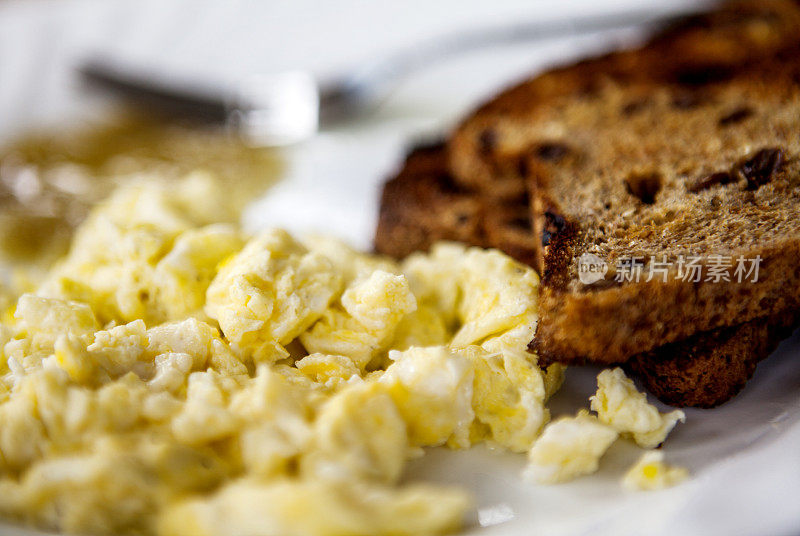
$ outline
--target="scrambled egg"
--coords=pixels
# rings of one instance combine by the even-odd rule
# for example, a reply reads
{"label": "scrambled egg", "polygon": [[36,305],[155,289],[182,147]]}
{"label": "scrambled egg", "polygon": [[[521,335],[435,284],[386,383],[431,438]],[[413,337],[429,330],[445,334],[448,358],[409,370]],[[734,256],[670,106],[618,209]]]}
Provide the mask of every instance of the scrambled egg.
{"label": "scrambled egg", "polygon": [[324,480],[302,480],[283,478],[264,483],[250,480],[239,480],[224,487],[209,500],[191,500],[168,508],[159,520],[158,533],[180,536],[232,535],[249,536],[276,535],[284,536],[335,535],[370,536],[384,534],[403,536],[449,533],[462,525],[462,514],[469,504],[463,493],[455,489],[420,485],[410,485],[399,489],[357,481],[339,482]]}
{"label": "scrambled egg", "polygon": [[533,271],[501,253],[445,243],[400,262],[357,252],[334,240],[316,237],[299,240],[275,228],[249,236],[236,226],[213,222],[219,191],[209,177],[198,173],[171,185],[144,180],[124,187],[94,209],[77,233],[66,257],[55,265],[39,287],[9,303],[0,327],[0,514],[54,530],[92,534],[125,533],[170,535],[436,535],[459,527],[471,502],[463,490],[402,482],[404,463],[432,445],[463,449],[480,442],[518,452],[530,451],[531,468],[542,481],[555,482],[596,470],[599,458],[621,431],[646,444],[661,441],[677,419],[659,414],[614,371],[603,377],[593,404],[601,419],[584,414],[550,423],[546,402],[563,381],[563,368],[555,365],[543,371],[527,348],[536,326],[538,279]]}
{"label": "scrambled egg", "polygon": [[630,435],[636,443],[644,448],[652,448],[661,444],[679,421],[685,421],[685,413],[678,409],[665,414],[660,413],[656,407],[648,403],[645,394],[638,391],[633,383],[620,368],[603,370],[597,377],[598,387],[596,394],[591,399],[591,409],[597,412],[599,419],[612,427],[622,434]]}
{"label": "scrambled egg", "polygon": [[307,351],[326,354],[345,355],[351,358],[360,369],[365,369],[370,362],[386,350],[401,320],[408,314],[416,310],[417,304],[405,277],[380,270],[376,270],[368,277],[354,281],[344,292],[335,307],[327,309],[311,329],[301,334],[299,340]]}
{"label": "scrambled egg", "polygon": [[529,463],[525,475],[536,482],[548,484],[568,481],[578,476],[592,473],[598,470],[600,459],[617,438],[619,434],[613,428],[601,422],[594,416],[583,410],[573,417],[563,417],[549,424],[529,452]]}
{"label": "scrambled egg", "polygon": [[547,388],[547,379],[522,351],[488,352],[482,348],[473,346],[468,348],[465,354],[471,360],[474,372],[472,404],[475,416],[470,433],[472,442],[481,440],[518,452],[526,452],[550,417],[549,411],[544,405],[548,395]]}
{"label": "scrambled egg", "polygon": [[626,473],[623,478],[623,485],[627,488],[633,490],[657,490],[673,486],[688,478],[688,471],[682,467],[670,466],[664,462],[664,453],[659,450],[652,450],[644,453],[641,457]]}
{"label": "scrambled egg", "polygon": [[243,239],[236,230],[217,224],[208,230],[202,227],[215,223],[219,206],[212,201],[226,196],[218,181],[209,175],[195,173],[173,183],[171,188],[165,188],[161,181],[143,179],[117,191],[90,213],[86,220],[76,231],[69,252],[52,270],[36,293],[43,296],[75,300],[89,304],[100,322],[126,322],[142,319],[149,324],[181,319],[196,311],[196,303],[205,303],[205,288],[216,271],[217,264],[233,251],[240,249]]}
{"label": "scrambled egg", "polygon": [[444,325],[455,331],[450,345],[461,348],[480,343],[495,350],[504,345],[523,349],[530,341],[536,328],[538,295],[538,277],[534,271],[496,250],[482,250],[451,243],[443,243],[433,247],[430,254],[413,254],[404,261],[402,268],[409,278],[412,289],[420,304],[429,305],[442,312]]}
{"label": "scrambled egg", "polygon": [[221,264],[217,275],[209,286],[206,295],[206,313],[218,322],[221,330],[228,340],[246,352],[259,362],[273,362],[288,356],[283,346],[295,339],[321,317],[340,290],[341,278],[329,260],[321,254],[310,252],[283,230],[269,230],[254,238],[238,253]]}
{"label": "scrambled egg", "polygon": [[[548,424],[529,452],[529,463],[525,473],[529,478],[540,483],[554,483],[567,481],[579,476],[597,471],[601,457],[620,435],[630,437],[639,445],[645,448],[652,448],[661,444],[677,423],[685,419],[684,413],[678,409],[664,415],[646,401],[646,395],[638,391],[633,383],[620,368],[602,370],[597,376],[598,388],[596,394],[590,397],[591,408],[598,416],[581,409],[575,417],[565,417]],[[654,485],[664,485],[674,477],[674,482],[678,482],[679,473],[664,466],[657,466],[658,474],[653,473]],[[653,471],[636,465],[626,477],[625,483]],[[645,489],[648,485],[641,480],[636,484]]]}
{"label": "scrambled egg", "polygon": [[408,424],[409,439],[414,446],[434,446],[448,443],[455,447],[469,447],[469,430],[474,417],[472,402],[474,371],[466,358],[444,347],[412,348],[404,352],[394,352],[389,356],[394,362],[378,380],[386,386],[396,405]]}
{"label": "scrambled egg", "polygon": [[436,534],[458,527],[470,502],[464,491],[399,483],[405,462],[423,447],[441,445],[462,449],[481,441],[517,451],[528,450],[549,416],[543,404],[560,382],[561,370],[541,371],[526,346],[536,325],[536,273],[499,253],[442,243],[431,255],[416,255],[402,264],[357,252],[333,240],[314,237],[301,241],[278,229],[248,236],[235,226],[214,223],[214,184],[204,175],[193,175],[169,188],[147,180],[124,187],[96,207],[77,232],[70,250],[33,293],[25,294],[12,306],[0,331],[4,361],[0,389],[0,513],[55,530],[92,533],[231,534]]}

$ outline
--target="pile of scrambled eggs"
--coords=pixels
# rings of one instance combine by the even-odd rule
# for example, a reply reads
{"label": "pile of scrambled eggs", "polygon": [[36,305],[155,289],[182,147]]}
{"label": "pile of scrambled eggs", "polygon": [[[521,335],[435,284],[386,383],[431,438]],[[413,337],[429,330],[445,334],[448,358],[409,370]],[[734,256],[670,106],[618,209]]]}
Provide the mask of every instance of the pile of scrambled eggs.
{"label": "pile of scrambled eggs", "polygon": [[[124,186],[96,207],[77,231],[68,254],[52,268],[35,291],[21,295],[7,311],[0,326],[3,361],[0,380],[0,514],[55,530],[92,534],[123,533],[174,535],[323,535],[438,534],[459,528],[471,501],[461,489],[399,483],[406,460],[433,446],[464,448],[482,442],[530,455],[529,475],[541,482],[557,482],[594,471],[606,449],[623,433],[649,449],[663,441],[682,413],[660,414],[619,370],[603,372],[592,406],[598,416],[585,412],[550,423],[545,401],[560,387],[564,371],[556,364],[543,371],[527,348],[537,322],[538,275],[499,252],[444,243],[400,262],[355,251],[334,240],[316,237],[300,240],[279,229],[248,235],[235,225],[215,223],[216,203],[224,194],[209,176],[194,174],[171,186],[145,180]],[[631,487],[652,488],[678,481],[683,474],[648,458],[625,479]]]}

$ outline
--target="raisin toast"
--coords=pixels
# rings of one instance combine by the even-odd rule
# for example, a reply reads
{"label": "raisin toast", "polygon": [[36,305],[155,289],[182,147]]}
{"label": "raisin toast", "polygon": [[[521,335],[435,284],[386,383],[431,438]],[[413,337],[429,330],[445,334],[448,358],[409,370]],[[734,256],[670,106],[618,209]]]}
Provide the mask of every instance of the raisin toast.
{"label": "raisin toast", "polygon": [[625,366],[650,392],[663,402],[675,406],[689,406],[707,408],[716,406],[735,396],[752,376],[758,363],[773,352],[781,340],[789,336],[797,321],[796,315],[783,315],[778,317],[761,319],[730,327],[700,333],[678,342],[666,344],[649,352],[634,355],[627,362]]}
{"label": "raisin toast", "polygon": [[[543,274],[541,318],[534,345],[543,359],[574,363],[588,361],[615,363],[702,332],[791,312],[800,306],[798,200],[800,105],[797,63],[800,56],[800,5],[781,1],[736,3],[668,30],[641,49],[616,53],[545,74],[504,93],[465,121],[449,143],[450,166],[458,182],[496,198],[515,195],[527,183],[534,235],[544,241],[536,261]],[[726,268],[720,280],[695,282],[681,277],[678,259],[697,256],[706,268],[714,258],[760,260],[758,281],[732,282],[734,267]],[[578,259],[588,252],[608,263],[606,277],[589,285],[580,281]],[[619,277],[618,261],[629,261],[645,275],[652,270],[655,259],[671,266],[664,277],[632,282]]]}
{"label": "raisin toast", "polygon": [[[378,252],[400,258],[416,250],[426,250],[437,239],[457,240],[468,244],[495,247],[528,264],[532,264],[542,243],[530,232],[527,195],[508,199],[505,206],[490,206],[485,196],[467,188],[455,188],[446,168],[446,156],[443,145],[422,147],[412,150],[400,172],[385,184],[375,244]],[[785,321],[768,322],[761,319],[744,325],[700,334],[630,358],[628,368],[637,375],[649,390],[666,403],[679,406],[711,407],[726,401],[740,390],[752,374],[758,361],[767,356],[786,333]]]}
{"label": "raisin toast", "polygon": [[383,185],[378,222],[374,243],[376,251],[397,258],[402,258],[415,251],[425,251],[438,240],[450,240],[476,246],[498,248],[521,262],[532,265],[535,258],[535,241],[530,231],[531,227],[527,193],[499,204],[483,195],[477,190],[459,185],[448,171],[444,141],[416,146],[409,151],[399,171]]}
{"label": "raisin toast", "polygon": [[447,168],[443,141],[414,147],[409,153],[399,173],[384,185],[381,200],[379,217],[375,240],[376,251],[401,259],[414,251],[425,251],[435,242],[441,240],[452,240],[480,246],[486,246],[482,220],[486,209],[481,197],[473,190],[461,186],[454,182]]}
{"label": "raisin toast", "polygon": [[[670,108],[675,92],[668,89],[649,90],[651,109],[625,121],[611,135],[602,118],[585,116],[566,128],[588,137],[570,139],[576,151],[575,161],[531,162],[529,179],[534,233],[550,237],[543,251],[542,320],[539,325],[536,345],[541,355],[564,361],[621,362],[631,355],[705,331],[800,309],[800,138],[800,86],[780,79],[787,73],[777,69],[768,76],[744,71],[739,83],[728,81],[723,87],[705,90],[706,101],[677,115]],[[586,283],[580,279],[580,259],[589,254],[606,262],[609,269],[602,280]],[[688,274],[688,263],[696,264],[699,273]],[[615,155],[602,164],[602,153]],[[575,337],[581,330],[590,337]]]}
{"label": "raisin toast", "polygon": [[[614,52],[541,73],[493,97],[467,116],[455,130],[448,142],[449,167],[456,182],[502,197],[515,195],[524,189],[525,164],[520,157],[535,152],[543,159],[556,159],[563,153],[563,146],[547,140],[563,138],[562,128],[558,121],[550,123],[540,121],[538,115],[553,101],[568,97],[597,102],[598,92],[608,82],[623,84],[639,81],[660,82],[686,88],[686,92],[676,98],[674,106],[677,110],[694,107],[698,90],[706,84],[725,80],[745,64],[772,57],[779,51],[800,41],[800,2],[788,0],[745,0],[725,4],[717,10],[681,20],[660,32],[641,48]],[[635,112],[643,103],[632,101],[623,104],[622,114]]]}

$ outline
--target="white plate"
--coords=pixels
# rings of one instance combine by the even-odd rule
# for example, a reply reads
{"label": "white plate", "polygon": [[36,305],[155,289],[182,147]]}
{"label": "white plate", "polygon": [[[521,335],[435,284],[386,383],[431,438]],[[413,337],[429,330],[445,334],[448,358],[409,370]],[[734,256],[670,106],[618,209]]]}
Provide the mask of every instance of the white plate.
{"label": "white plate", "polygon": [[[76,58],[93,50],[111,51],[127,61],[150,64],[166,73],[182,69],[184,75],[220,79],[258,68],[309,67],[320,73],[438,33],[483,23],[499,23],[523,16],[549,17],[642,3],[609,0],[565,2],[556,7],[519,0],[484,2],[360,2],[352,0],[321,4],[312,0],[273,3],[158,1],[137,2],[38,1],[0,3],[0,137],[41,121],[48,122],[98,105],[78,92],[69,71]],[[689,467],[693,476],[688,483],[663,492],[633,493],[623,491],[618,481],[625,468],[634,462],[638,452],[632,445],[618,441],[603,460],[598,474],[549,488],[528,483],[519,478],[525,457],[478,448],[460,452],[434,450],[411,464],[408,477],[463,486],[475,493],[478,505],[467,533],[477,535],[579,534],[800,535],[800,337],[796,334],[760,367],[742,394],[715,410],[687,410],[687,423],[678,426],[664,446],[668,461]],[[375,118],[290,150],[290,175],[266,198],[251,205],[244,220],[248,226],[281,225],[297,231],[319,230],[337,234],[364,248],[370,246],[380,181],[399,163],[404,145],[421,132],[439,131],[494,88],[534,68],[599,46],[597,41],[584,39],[538,47],[490,50],[440,65],[408,81]],[[570,368],[564,388],[551,403],[555,415],[587,406],[597,370]],[[23,534],[18,528],[0,525],[0,535]]]}

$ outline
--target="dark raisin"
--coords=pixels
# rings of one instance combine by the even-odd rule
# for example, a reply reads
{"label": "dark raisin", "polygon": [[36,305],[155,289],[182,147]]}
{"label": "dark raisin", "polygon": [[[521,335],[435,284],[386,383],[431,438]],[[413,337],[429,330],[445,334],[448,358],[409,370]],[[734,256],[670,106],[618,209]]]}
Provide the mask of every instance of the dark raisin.
{"label": "dark raisin", "polygon": [[450,174],[445,173],[441,173],[436,176],[438,180],[434,181],[438,186],[440,191],[445,194],[458,195],[467,193],[470,191],[459,184],[458,184]]}
{"label": "dark raisin", "polygon": [[555,236],[565,228],[567,224],[564,217],[550,210],[544,212],[545,219],[542,234],[542,245],[548,245],[554,236]]}
{"label": "dark raisin", "polygon": [[456,220],[457,224],[461,225],[466,224],[469,220],[469,214],[459,213],[456,216]]}
{"label": "dark raisin", "polygon": [[534,154],[539,158],[546,161],[558,162],[566,156],[570,151],[569,147],[562,143],[556,142],[547,142],[538,145],[534,150]]}
{"label": "dark raisin", "polygon": [[741,107],[726,115],[720,118],[718,122],[719,126],[727,126],[738,123],[745,119],[749,117],[753,114],[753,110],[748,107]]}
{"label": "dark raisin", "polygon": [[726,171],[724,172],[716,172],[702,177],[687,187],[688,191],[695,193],[711,187],[715,185],[725,185],[735,181],[734,175]]}
{"label": "dark raisin", "polygon": [[597,96],[601,90],[601,86],[597,80],[590,80],[583,83],[579,89],[578,95],[583,98],[593,98]]}
{"label": "dark raisin", "polygon": [[552,237],[552,233],[546,229],[542,229],[542,235],[541,240],[542,246],[548,246]]}
{"label": "dark raisin", "polygon": [[480,151],[485,154],[489,154],[493,152],[497,145],[498,140],[498,136],[495,130],[489,129],[484,129],[481,133],[478,139],[479,147]]}
{"label": "dark raisin", "polygon": [[711,23],[708,15],[703,14],[701,15],[691,15],[676,17],[667,21],[654,39],[656,43],[660,43],[664,42],[671,43],[674,39],[676,34],[681,35],[685,35],[686,31],[690,29],[702,29],[710,27]]}
{"label": "dark raisin", "polygon": [[702,64],[700,65],[685,65],[678,69],[673,73],[675,81],[681,85],[696,87],[722,82],[730,79],[734,73],[732,66],[721,64]]}
{"label": "dark raisin", "polygon": [[561,231],[566,224],[566,220],[562,216],[550,211],[546,211],[545,214],[546,224],[546,228],[551,228],[557,231]]}
{"label": "dark raisin", "polygon": [[657,194],[661,188],[661,176],[656,173],[632,173],[625,181],[629,193],[637,198],[645,204],[653,204]]}
{"label": "dark raisin", "polygon": [[739,163],[735,168],[736,172],[747,180],[747,190],[755,190],[767,183],[780,168],[785,160],[785,156],[783,150],[776,148],[766,148],[760,150],[750,157]]}
{"label": "dark raisin", "polygon": [[421,140],[411,146],[411,148],[406,152],[413,153],[432,153],[442,151],[445,147],[445,141],[442,139],[436,139],[432,138],[432,139]]}

